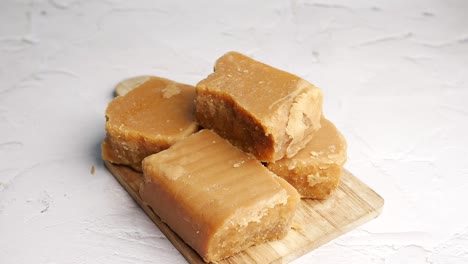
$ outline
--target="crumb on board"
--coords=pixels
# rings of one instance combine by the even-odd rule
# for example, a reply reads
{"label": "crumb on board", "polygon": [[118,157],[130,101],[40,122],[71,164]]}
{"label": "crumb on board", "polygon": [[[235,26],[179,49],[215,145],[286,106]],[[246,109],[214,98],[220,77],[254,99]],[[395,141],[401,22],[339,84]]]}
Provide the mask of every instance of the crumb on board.
{"label": "crumb on board", "polygon": [[91,168],[91,174],[94,175],[95,173],[95,168],[94,164]]}
{"label": "crumb on board", "polygon": [[304,228],[302,224],[297,222],[293,222],[291,226],[291,229],[298,231],[302,230]]}

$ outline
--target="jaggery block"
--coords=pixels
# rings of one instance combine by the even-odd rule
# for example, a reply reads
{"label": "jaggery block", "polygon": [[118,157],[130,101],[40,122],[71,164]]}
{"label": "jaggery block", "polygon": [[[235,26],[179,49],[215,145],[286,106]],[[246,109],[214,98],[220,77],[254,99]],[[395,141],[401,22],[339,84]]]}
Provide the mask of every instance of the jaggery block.
{"label": "jaggery block", "polygon": [[217,261],[243,250],[252,245],[283,238],[289,231],[294,213],[301,198],[294,188],[283,179],[273,174],[251,155],[243,152],[212,131],[204,129],[175,144],[166,150],[150,156],[143,160],[144,183],[140,186],[140,196],[170,228],[174,231],[207,262]]}
{"label": "jaggery block", "polygon": [[292,157],[311,140],[314,131],[320,129],[320,120],[322,108],[322,91],[308,82],[295,75],[279,70],[235,52],[229,52],[216,61],[214,73],[197,84],[196,117],[198,121],[203,127],[212,129],[238,147],[255,155],[261,161],[275,161],[285,157]]}
{"label": "jaggery block", "polygon": [[343,136],[329,120],[322,118],[321,123],[321,127],[310,142],[292,158],[284,158],[276,162],[267,164],[267,168],[279,176],[283,178],[296,188],[303,198],[325,199],[336,189],[339,183],[342,170],[347,158],[347,146],[346,141]]}
{"label": "jaggery block", "polygon": [[178,141],[197,131],[198,127],[194,117],[194,108],[195,90],[193,86],[178,83],[162,78],[152,77],[123,96],[116,97],[108,106],[106,112],[106,129],[107,135],[102,145],[102,159],[118,164],[128,165],[141,172],[141,162],[144,158],[167,148]]}

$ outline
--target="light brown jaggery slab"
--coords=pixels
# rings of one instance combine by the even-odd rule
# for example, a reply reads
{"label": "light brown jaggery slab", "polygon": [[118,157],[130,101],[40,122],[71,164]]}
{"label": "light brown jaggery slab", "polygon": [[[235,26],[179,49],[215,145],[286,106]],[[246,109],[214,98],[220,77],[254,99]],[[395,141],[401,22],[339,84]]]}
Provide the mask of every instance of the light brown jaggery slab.
{"label": "light brown jaggery slab", "polygon": [[102,145],[102,153],[103,159],[118,164],[128,165],[141,172],[141,162],[144,158],[167,148],[178,141],[197,131],[198,127],[194,117],[194,108],[195,90],[193,86],[177,83],[173,81],[156,77],[152,77],[123,96],[116,97],[108,106],[106,112],[106,129],[107,135]]}
{"label": "light brown jaggery slab", "polygon": [[313,132],[320,128],[320,119],[322,107],[322,93],[320,89],[297,76],[272,67],[235,52],[229,52],[216,61],[214,73],[197,84],[196,116],[198,121],[203,127],[212,129],[238,147],[255,155],[259,160],[271,162],[285,157],[292,157],[312,138]]}
{"label": "light brown jaggery slab", "polygon": [[346,141],[343,136],[337,129],[333,123],[322,116],[321,123],[321,128],[316,132],[312,140],[292,158],[284,158],[276,162],[267,164],[267,168],[279,176],[283,178],[296,188],[303,198],[324,199],[328,197],[338,187],[344,164],[347,158],[347,146]]}
{"label": "light brown jaggery slab", "polygon": [[143,162],[144,183],[140,189],[141,198],[156,212],[163,222],[167,223],[183,240],[199,253],[205,261],[210,262],[226,258],[253,245],[283,238],[290,229],[292,219],[300,198],[296,190],[284,180],[273,174],[251,155],[246,154],[212,131],[205,129],[175,144],[168,149],[145,158]]}

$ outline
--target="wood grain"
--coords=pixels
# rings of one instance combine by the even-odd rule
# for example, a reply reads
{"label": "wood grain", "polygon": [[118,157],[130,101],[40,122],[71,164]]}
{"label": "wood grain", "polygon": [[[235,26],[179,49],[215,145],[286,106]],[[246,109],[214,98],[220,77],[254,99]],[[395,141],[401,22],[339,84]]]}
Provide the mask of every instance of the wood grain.
{"label": "wood grain", "polygon": [[[293,228],[284,239],[255,246],[250,248],[231,257],[218,262],[219,264],[250,263],[287,263],[336,238],[341,235],[378,216],[382,209],[384,201],[381,197],[349,172],[345,170],[338,188],[331,197],[323,201],[312,200],[306,199],[302,200],[294,219]],[[115,165],[105,161],[105,165],[114,176],[185,258],[190,263],[204,263],[197,253],[169,228],[140,198],[138,193],[139,187],[143,179],[142,174],[138,173],[127,167]]]}

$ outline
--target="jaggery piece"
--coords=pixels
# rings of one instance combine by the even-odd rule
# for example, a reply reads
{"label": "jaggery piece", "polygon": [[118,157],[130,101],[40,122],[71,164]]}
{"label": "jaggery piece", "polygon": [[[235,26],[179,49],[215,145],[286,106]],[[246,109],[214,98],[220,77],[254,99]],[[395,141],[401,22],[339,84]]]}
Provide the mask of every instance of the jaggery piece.
{"label": "jaggery piece", "polygon": [[274,163],[268,163],[266,167],[279,176],[283,178],[296,188],[303,198],[325,199],[337,188],[344,164],[347,158],[346,153],[347,144],[343,136],[330,121],[322,117],[321,122],[321,128],[315,134],[314,138],[301,150],[293,158],[284,158]]}
{"label": "jaggery piece", "polygon": [[273,161],[278,160],[285,156],[292,157],[311,140],[314,131],[320,129],[320,119],[322,107],[322,91],[308,82],[295,75],[279,70],[235,52],[229,52],[216,61],[214,73],[197,84],[196,119],[203,127],[212,129],[238,147],[255,155],[260,161]]}
{"label": "jaggery piece", "polygon": [[141,162],[144,158],[167,148],[178,141],[197,131],[198,127],[194,117],[194,108],[195,90],[193,86],[178,83],[162,78],[152,77],[125,95],[116,97],[108,106],[106,113],[106,129],[107,135],[102,145],[102,159],[118,164],[128,165],[141,172]]}
{"label": "jaggery piece", "polygon": [[216,261],[232,255],[252,245],[283,238],[290,228],[295,210],[300,200],[300,196],[294,188],[284,180],[272,173],[250,154],[246,154],[212,131],[204,129],[177,143],[166,150],[150,156],[143,160],[144,183],[140,186],[140,196],[156,213],[173,230],[207,262]]}

